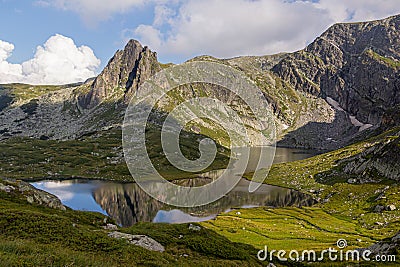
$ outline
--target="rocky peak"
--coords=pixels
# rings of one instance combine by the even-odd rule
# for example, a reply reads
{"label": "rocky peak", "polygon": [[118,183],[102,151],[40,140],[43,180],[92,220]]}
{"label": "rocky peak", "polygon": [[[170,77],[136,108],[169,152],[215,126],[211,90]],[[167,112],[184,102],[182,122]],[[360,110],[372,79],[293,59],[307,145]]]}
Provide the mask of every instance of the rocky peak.
{"label": "rocky peak", "polygon": [[330,97],[339,103],[340,107],[363,123],[376,125],[381,123],[383,115],[387,108],[400,104],[400,81],[399,77],[400,69],[400,15],[381,20],[358,23],[348,23],[336,24],[331,27],[303,50],[293,53],[272,68],[272,71],[300,91],[325,98]]}
{"label": "rocky peak", "polygon": [[[396,15],[382,20],[354,23],[339,23],[332,26],[319,37],[319,39],[323,39],[340,48],[345,54],[361,54],[366,49],[371,48],[383,56],[391,58],[400,58],[400,44],[398,40],[399,36],[400,20],[400,15]],[[307,49],[311,48],[310,50],[314,51],[312,43]]]}
{"label": "rocky peak", "polygon": [[107,65],[101,73],[96,77],[91,86],[89,93],[80,98],[80,105],[85,108],[91,108],[97,105],[104,100],[112,96],[120,97],[125,95],[125,98],[137,89],[140,84],[161,69],[157,60],[157,56],[156,52],[152,52],[147,46],[143,47],[137,40],[130,40],[123,50],[118,50],[115,54],[109,61]]}

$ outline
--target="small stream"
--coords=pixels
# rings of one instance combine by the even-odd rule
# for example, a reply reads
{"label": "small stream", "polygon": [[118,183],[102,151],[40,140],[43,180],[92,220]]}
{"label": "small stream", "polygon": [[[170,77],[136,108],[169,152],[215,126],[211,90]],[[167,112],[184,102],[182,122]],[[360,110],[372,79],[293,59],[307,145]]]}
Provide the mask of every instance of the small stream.
{"label": "small stream", "polygon": [[[192,208],[180,208],[169,206],[150,197],[135,183],[123,183],[106,181],[71,179],[72,180],[56,181],[47,180],[31,183],[37,188],[53,194],[60,198],[63,204],[75,210],[95,211],[111,216],[120,226],[130,226],[138,222],[157,222],[174,223],[197,222],[208,220],[214,218],[219,214],[235,208],[248,208],[262,206],[278,207],[293,206],[308,206],[313,204],[314,200],[309,196],[294,190],[263,184],[253,193],[248,193],[249,181],[245,179],[241,179],[234,189],[224,197],[214,202],[204,206]],[[273,163],[281,163],[304,159],[316,155],[318,151],[313,151],[284,148],[277,148]],[[184,186],[197,186],[208,183],[220,175],[220,170],[201,174],[198,178],[193,178],[174,181],[174,183]]]}

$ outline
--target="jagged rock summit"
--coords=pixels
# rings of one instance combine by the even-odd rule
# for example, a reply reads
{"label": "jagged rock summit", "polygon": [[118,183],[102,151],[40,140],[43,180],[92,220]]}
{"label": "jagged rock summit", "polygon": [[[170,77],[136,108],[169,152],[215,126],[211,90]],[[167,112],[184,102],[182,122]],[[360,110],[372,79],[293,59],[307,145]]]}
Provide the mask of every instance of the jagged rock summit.
{"label": "jagged rock summit", "polygon": [[104,69],[95,79],[91,85],[91,88],[88,94],[84,95],[80,99],[80,105],[85,108],[93,108],[104,100],[116,94],[119,95],[122,93],[129,95],[137,89],[139,85],[157,72],[161,70],[161,68],[157,60],[157,56],[156,52],[152,52],[147,46],[143,47],[137,40],[130,40],[123,50],[118,50],[115,54],[109,61],[107,65]]}

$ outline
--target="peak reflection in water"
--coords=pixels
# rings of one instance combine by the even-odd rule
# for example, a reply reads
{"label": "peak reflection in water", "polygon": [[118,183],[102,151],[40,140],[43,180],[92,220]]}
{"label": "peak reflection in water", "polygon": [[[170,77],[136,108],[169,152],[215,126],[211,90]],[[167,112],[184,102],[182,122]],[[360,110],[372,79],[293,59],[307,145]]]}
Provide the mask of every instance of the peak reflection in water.
{"label": "peak reflection in water", "polygon": [[[201,221],[207,220],[213,218],[218,214],[229,210],[233,208],[246,207],[269,206],[273,207],[296,206],[308,206],[313,204],[314,200],[308,196],[293,190],[267,185],[262,185],[256,192],[252,193],[248,192],[249,181],[242,179],[236,187],[226,196],[217,201],[204,206],[192,208],[179,208],[166,205],[150,197],[136,184],[116,184],[106,183],[93,191],[92,195],[96,202],[119,224],[123,226],[130,226],[138,222],[160,222],[177,223]],[[192,186],[207,183],[208,178],[195,178],[176,181],[176,183],[183,186]],[[153,186],[158,186],[156,182]]]}
{"label": "peak reflection in water", "polygon": [[138,222],[151,222],[157,213],[158,210],[162,208],[163,203],[155,200],[140,188],[137,184],[131,183],[127,184],[109,183],[104,184],[93,191],[92,195],[94,199],[108,214],[111,217],[120,225],[125,226],[130,226]]}

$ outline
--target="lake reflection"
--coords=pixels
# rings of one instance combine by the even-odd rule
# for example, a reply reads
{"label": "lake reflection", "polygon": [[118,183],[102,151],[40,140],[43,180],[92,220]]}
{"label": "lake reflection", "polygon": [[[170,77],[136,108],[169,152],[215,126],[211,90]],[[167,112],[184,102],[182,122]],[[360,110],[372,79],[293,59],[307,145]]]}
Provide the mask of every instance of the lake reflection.
{"label": "lake reflection", "polygon": [[[214,202],[204,206],[192,208],[183,208],[171,207],[152,198],[148,195],[134,183],[121,183],[101,181],[83,180],[51,181],[44,181],[32,183],[35,187],[51,193],[59,197],[63,204],[77,210],[88,210],[101,212],[110,216],[121,226],[130,226],[138,222],[160,222],[173,223],[196,222],[208,220],[214,218],[217,214],[228,211],[234,208],[245,208],[261,206],[281,207],[288,206],[308,206],[313,204],[314,200],[308,196],[293,190],[263,184],[253,193],[248,192],[249,180],[241,179],[234,189],[224,197]],[[315,155],[315,153],[306,151],[290,149],[277,148],[274,163],[284,162],[302,159]],[[219,170],[200,175],[196,178],[174,181],[174,183],[184,186],[199,186],[210,182],[221,174]],[[151,185],[155,187],[162,185],[156,182]]]}

